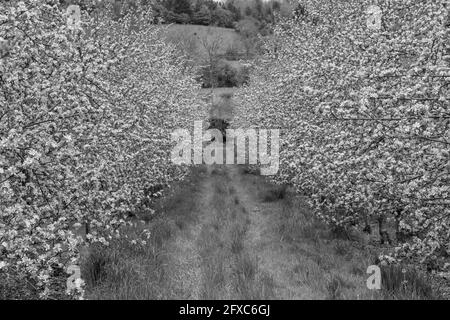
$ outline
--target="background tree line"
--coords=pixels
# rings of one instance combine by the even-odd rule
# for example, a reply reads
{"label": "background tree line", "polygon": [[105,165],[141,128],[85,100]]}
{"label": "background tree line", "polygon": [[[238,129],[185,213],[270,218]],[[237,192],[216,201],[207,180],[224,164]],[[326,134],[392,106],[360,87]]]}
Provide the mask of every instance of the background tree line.
{"label": "background tree line", "polygon": [[286,12],[290,11],[285,7],[289,4],[279,0],[266,1],[258,0],[249,1],[235,0],[227,0],[223,2],[218,2],[211,0],[156,0],[152,2],[152,6],[155,12],[155,18],[167,23],[189,24],[204,25],[231,28],[237,28],[238,24],[244,20],[250,20],[263,30],[269,24],[273,23],[275,19],[275,13],[281,11]]}
{"label": "background tree line", "polygon": [[106,6],[107,4],[112,3],[117,19],[131,11],[135,10],[139,7],[151,7],[153,12],[153,22],[168,24],[172,23],[179,24],[187,24],[211,26],[229,28],[233,28],[240,32],[249,29],[254,30],[258,33],[265,35],[269,34],[270,30],[269,26],[275,22],[276,14],[287,17],[291,15],[295,6],[288,0],[271,0],[267,1],[259,0],[227,0],[220,2],[212,0],[104,0],[100,1],[84,0],[59,0],[62,5],[76,4],[80,6],[82,10],[91,11],[97,8]]}

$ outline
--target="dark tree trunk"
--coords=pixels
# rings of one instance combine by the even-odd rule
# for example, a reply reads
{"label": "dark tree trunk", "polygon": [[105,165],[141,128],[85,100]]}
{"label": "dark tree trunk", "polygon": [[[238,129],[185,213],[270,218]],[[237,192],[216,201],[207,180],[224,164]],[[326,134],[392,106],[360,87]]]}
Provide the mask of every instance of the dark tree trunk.
{"label": "dark tree trunk", "polygon": [[385,223],[385,217],[383,216],[379,216],[377,220],[378,220],[379,234],[380,238],[380,242],[381,244],[385,244],[386,243],[391,244],[391,240],[387,231],[386,232],[384,221]]}

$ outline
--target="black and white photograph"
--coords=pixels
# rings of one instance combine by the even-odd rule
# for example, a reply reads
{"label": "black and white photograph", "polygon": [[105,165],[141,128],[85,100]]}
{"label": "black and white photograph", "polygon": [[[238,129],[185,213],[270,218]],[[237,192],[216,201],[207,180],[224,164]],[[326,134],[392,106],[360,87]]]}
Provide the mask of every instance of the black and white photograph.
{"label": "black and white photograph", "polygon": [[299,300],[391,300],[450,300],[450,2],[446,0],[0,0],[0,306],[10,300],[55,300],[81,304],[78,300],[144,300],[152,307],[165,302],[164,312],[168,318],[187,319],[278,318],[282,311],[301,305]]}

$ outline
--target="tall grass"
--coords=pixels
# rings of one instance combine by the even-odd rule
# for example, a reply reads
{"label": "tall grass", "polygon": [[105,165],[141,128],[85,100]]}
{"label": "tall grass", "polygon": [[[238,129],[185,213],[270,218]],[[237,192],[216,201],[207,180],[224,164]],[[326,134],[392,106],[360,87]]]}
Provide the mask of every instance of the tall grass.
{"label": "tall grass", "polygon": [[385,299],[400,300],[410,299],[425,300],[433,300],[441,298],[435,293],[431,284],[431,279],[423,273],[411,267],[398,265],[382,266],[381,268],[382,292]]}
{"label": "tall grass", "polygon": [[403,300],[426,299],[438,299],[439,295],[433,287],[431,279],[423,272],[407,266],[388,266],[382,267],[382,290],[370,290],[366,288],[366,281],[369,275],[365,273],[369,265],[375,264],[375,258],[380,252],[380,248],[371,245],[369,238],[352,230],[351,231],[332,228],[317,218],[309,208],[306,198],[301,197],[285,188],[267,182],[262,177],[250,175],[243,171],[250,187],[255,188],[260,200],[265,203],[267,212],[272,212],[277,215],[271,218],[274,231],[289,250],[298,255],[297,264],[292,266],[294,272],[301,285],[311,289],[311,298],[340,299],[384,299]]}
{"label": "tall grass", "polygon": [[[172,297],[174,289],[168,280],[166,251],[165,246],[174,235],[182,231],[195,220],[196,202],[196,194],[199,190],[199,183],[202,178],[203,170],[199,168],[193,168],[190,178],[178,186],[168,198],[164,199],[159,208],[161,212],[154,217],[139,217],[147,223],[137,223],[125,229],[121,230],[122,238],[113,240],[109,247],[97,246],[89,247],[89,252],[82,263],[82,278],[87,282],[87,299],[121,299],[125,300],[158,299],[166,299]],[[129,241],[136,238],[145,229],[150,229],[150,237],[145,244],[133,244]]]}

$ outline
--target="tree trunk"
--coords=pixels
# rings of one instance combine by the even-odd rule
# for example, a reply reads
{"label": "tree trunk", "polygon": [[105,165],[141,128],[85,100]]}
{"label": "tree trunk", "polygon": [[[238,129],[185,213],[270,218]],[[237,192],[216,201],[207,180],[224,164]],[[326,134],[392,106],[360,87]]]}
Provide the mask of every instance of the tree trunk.
{"label": "tree trunk", "polygon": [[400,229],[400,222],[402,215],[403,209],[397,209],[395,218],[396,224],[396,241],[402,243],[404,243],[406,240],[407,235],[401,230]]}
{"label": "tree trunk", "polygon": [[387,243],[391,244],[391,240],[388,233],[385,228],[384,221],[385,223],[385,217],[383,216],[379,216],[377,220],[378,220],[379,233],[380,237],[380,243],[383,244]]}
{"label": "tree trunk", "polygon": [[370,224],[368,216],[366,216],[364,221],[365,225],[364,230],[363,228],[363,232],[364,232],[370,235],[372,233],[372,229]]}
{"label": "tree trunk", "polygon": [[88,222],[86,222],[85,225],[85,240],[87,240],[87,236],[90,232],[90,227]]}

